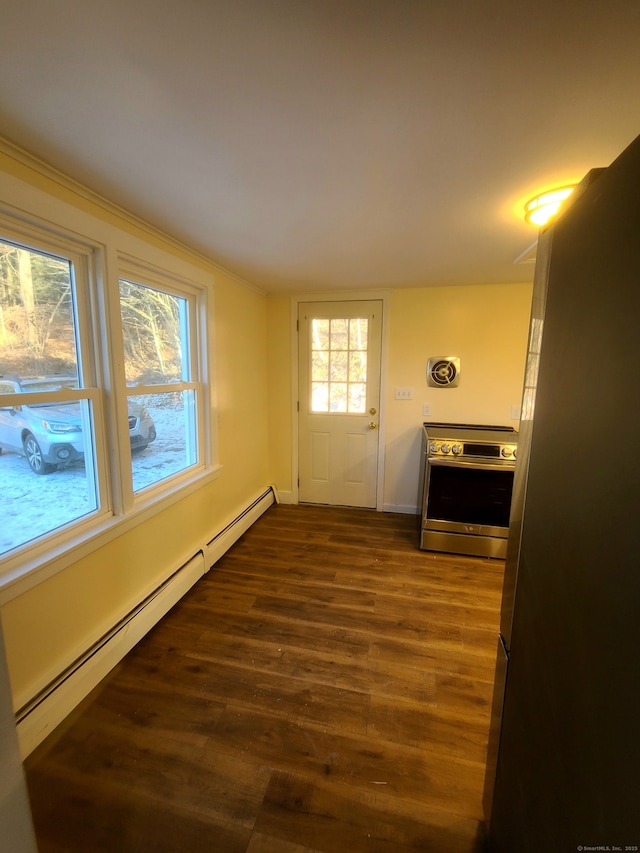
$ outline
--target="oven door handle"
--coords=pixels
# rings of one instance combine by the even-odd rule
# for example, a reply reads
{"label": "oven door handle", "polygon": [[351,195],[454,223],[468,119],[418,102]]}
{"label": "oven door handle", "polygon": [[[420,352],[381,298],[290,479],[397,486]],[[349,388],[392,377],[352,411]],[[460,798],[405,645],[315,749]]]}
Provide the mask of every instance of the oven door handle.
{"label": "oven door handle", "polygon": [[484,460],[481,462],[470,462],[462,460],[449,458],[450,459],[436,458],[428,457],[427,461],[429,465],[445,467],[450,467],[490,471],[497,471],[512,472],[515,468],[515,463],[503,463],[493,464]]}

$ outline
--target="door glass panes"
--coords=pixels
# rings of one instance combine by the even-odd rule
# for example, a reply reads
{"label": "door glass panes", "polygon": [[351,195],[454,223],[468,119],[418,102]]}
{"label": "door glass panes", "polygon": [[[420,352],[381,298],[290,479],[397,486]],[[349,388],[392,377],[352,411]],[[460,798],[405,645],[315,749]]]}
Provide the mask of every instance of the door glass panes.
{"label": "door glass panes", "polygon": [[311,319],[311,412],[364,414],[366,409],[368,318],[339,318],[335,319]]}
{"label": "door glass panes", "polygon": [[91,401],[79,395],[79,340],[76,308],[74,270],[70,261],[5,242],[0,242],[0,515],[0,555],[78,520],[98,508]]}
{"label": "door glass panes", "polygon": [[[123,279],[120,283],[120,293],[126,380],[128,388],[128,410],[129,436],[132,454],[132,479],[134,492],[138,492],[188,468],[198,462],[196,392],[183,386],[191,382],[189,300],[185,297]],[[170,389],[157,387],[171,385]]]}

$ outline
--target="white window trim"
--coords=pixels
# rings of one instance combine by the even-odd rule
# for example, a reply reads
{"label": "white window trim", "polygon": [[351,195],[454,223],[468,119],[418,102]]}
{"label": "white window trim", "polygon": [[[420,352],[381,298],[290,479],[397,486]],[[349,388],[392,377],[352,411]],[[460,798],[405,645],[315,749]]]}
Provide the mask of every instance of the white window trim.
{"label": "white window trim", "polygon": [[[101,470],[101,481],[108,490],[98,513],[70,523],[0,559],[0,606],[130,530],[218,478],[222,467],[218,462],[217,417],[214,381],[214,339],[208,321],[213,305],[213,277],[211,273],[113,225],[19,180],[2,174],[4,199],[0,205],[0,229],[8,239],[59,255],[85,258],[91,266],[96,281],[91,281],[103,332],[99,335],[100,350],[95,357],[103,361],[94,367],[104,378],[107,400],[102,408],[103,394],[98,394],[96,414],[107,426],[114,441],[116,434],[113,425],[117,423],[113,391],[114,361],[120,357],[108,343],[114,329],[119,329],[119,302],[108,295],[117,292],[121,266],[136,266],[151,273],[160,271],[165,283],[173,281],[198,293],[201,304],[197,319],[197,334],[207,347],[201,352],[200,367],[203,389],[203,405],[199,414],[203,448],[202,464],[174,475],[167,481],[144,490],[129,507],[124,503],[118,472]],[[97,464],[106,466],[98,454]]]}

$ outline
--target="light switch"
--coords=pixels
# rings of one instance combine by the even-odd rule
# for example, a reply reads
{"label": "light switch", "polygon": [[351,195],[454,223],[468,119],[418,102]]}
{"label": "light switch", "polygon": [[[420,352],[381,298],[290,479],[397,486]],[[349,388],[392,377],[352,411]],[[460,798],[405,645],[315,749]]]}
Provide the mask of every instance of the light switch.
{"label": "light switch", "polygon": [[400,387],[396,386],[394,396],[396,400],[413,400],[413,389],[410,387]]}

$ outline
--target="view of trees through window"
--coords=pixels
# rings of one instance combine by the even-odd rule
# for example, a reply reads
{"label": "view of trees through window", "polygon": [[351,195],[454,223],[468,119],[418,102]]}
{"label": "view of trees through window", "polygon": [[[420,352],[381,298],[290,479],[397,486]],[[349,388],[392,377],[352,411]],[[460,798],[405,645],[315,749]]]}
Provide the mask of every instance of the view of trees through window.
{"label": "view of trees through window", "polygon": [[183,369],[183,356],[181,331],[183,324],[182,315],[186,309],[185,300],[163,291],[121,279],[120,284],[120,300],[124,341],[126,379],[128,384],[162,384],[179,381],[187,378]]}
{"label": "view of trees through window", "polygon": [[77,374],[77,364],[71,267],[68,261],[0,242],[0,373],[14,375],[25,378],[55,374]]}
{"label": "view of trees through window", "polygon": [[[93,329],[106,336],[104,318],[98,316],[88,294],[88,283],[70,259],[4,241],[0,241],[0,504],[3,520],[0,536],[0,554],[78,520],[100,508],[102,491],[98,478],[96,435],[104,447],[109,424],[95,422],[101,382]],[[120,313],[126,389],[126,412],[131,458],[128,487],[134,494],[163,481],[198,462],[197,410],[198,396],[192,373],[192,342],[190,338],[190,313],[194,311],[195,297],[147,286],[124,278],[120,280]],[[128,474],[118,459],[124,482]],[[109,335],[108,347],[119,344]]]}

